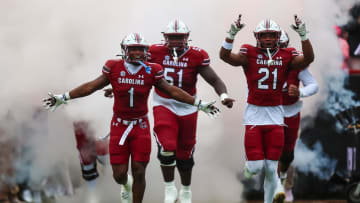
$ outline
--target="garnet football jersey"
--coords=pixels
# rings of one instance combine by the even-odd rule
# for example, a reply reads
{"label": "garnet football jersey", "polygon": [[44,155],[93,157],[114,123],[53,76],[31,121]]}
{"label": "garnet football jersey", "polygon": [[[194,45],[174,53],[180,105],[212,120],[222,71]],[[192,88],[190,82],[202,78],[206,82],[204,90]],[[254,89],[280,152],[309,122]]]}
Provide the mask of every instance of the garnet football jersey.
{"label": "garnet football jersey", "polygon": [[277,49],[272,55],[274,62],[270,67],[267,63],[269,58],[266,53],[259,48],[255,47],[251,45],[246,44],[241,47],[240,52],[248,57],[248,65],[244,69],[247,81],[248,89],[249,90],[247,102],[254,105],[261,106],[275,106],[282,105],[282,91],[283,85],[286,80],[289,69],[289,64],[292,59],[299,54],[294,48]]}
{"label": "garnet football jersey", "polygon": [[[208,66],[210,63],[210,59],[206,51],[200,48],[189,46],[188,48],[182,55],[178,56],[178,60],[179,61],[175,62],[171,53],[168,48],[164,45],[160,44],[156,44],[151,46],[148,51],[149,55],[149,61],[155,63],[161,64],[164,68],[164,76],[167,81],[172,85],[176,86],[184,90],[191,95],[195,95],[196,91],[196,86],[198,70],[197,68],[202,68]],[[169,96],[161,92],[157,89],[155,89],[156,93],[162,97],[169,98]]]}
{"label": "garnet football jersey", "polygon": [[114,95],[114,104],[113,108],[114,114],[123,119],[132,119],[141,117],[147,114],[148,110],[147,102],[150,91],[153,85],[159,80],[163,77],[163,70],[161,65],[152,63],[144,62],[147,66],[151,67],[151,71],[146,71],[145,67],[143,67],[133,74],[128,71],[125,65],[124,60],[119,59],[117,60],[108,60],[101,71],[107,76],[112,86]]}
{"label": "garnet football jersey", "polygon": [[283,105],[290,105],[296,103],[299,99],[299,97],[295,97],[289,96],[288,92],[288,88],[290,84],[297,86],[299,89],[300,81],[298,77],[301,70],[291,70],[288,75],[288,77],[285,84],[284,83],[283,96]]}

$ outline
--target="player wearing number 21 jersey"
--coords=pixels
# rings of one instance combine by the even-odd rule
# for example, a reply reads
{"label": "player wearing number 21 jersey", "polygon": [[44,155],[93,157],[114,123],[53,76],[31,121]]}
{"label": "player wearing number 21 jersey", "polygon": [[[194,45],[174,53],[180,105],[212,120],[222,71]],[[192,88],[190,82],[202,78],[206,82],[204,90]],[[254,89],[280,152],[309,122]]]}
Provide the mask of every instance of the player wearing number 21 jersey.
{"label": "player wearing number 21 jersey", "polygon": [[283,202],[285,198],[284,192],[278,193],[280,195],[275,196],[275,192],[278,181],[277,168],[284,144],[284,111],[282,107],[282,88],[288,74],[291,69],[302,69],[307,67],[314,59],[314,55],[310,41],[307,39],[306,34],[305,24],[301,22],[299,18],[295,17],[295,25],[292,26],[301,37],[302,43],[303,55],[299,55],[297,51],[291,48],[279,48],[280,32],[280,28],[273,20],[264,20],[259,23],[254,32],[257,42],[256,46],[246,44],[241,46],[239,53],[231,53],[234,38],[237,32],[243,28],[244,24],[241,23],[241,14],[238,19],[231,26],[228,37],[226,38],[220,51],[220,58],[227,63],[234,66],[242,66],[246,77],[248,90],[247,105],[244,115],[245,135],[244,143],[246,156],[245,170],[245,176],[248,177],[265,169],[264,190],[264,203]]}

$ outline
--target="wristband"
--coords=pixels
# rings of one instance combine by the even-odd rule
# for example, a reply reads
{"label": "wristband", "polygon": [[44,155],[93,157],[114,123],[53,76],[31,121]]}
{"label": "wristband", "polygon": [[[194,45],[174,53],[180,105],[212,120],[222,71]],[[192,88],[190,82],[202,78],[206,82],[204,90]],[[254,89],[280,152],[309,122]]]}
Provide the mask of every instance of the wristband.
{"label": "wristband", "polygon": [[230,43],[226,41],[224,41],[222,45],[223,48],[228,50],[232,50],[233,46],[233,43]]}
{"label": "wristband", "polygon": [[201,105],[201,100],[197,98],[196,97],[193,105],[199,107],[200,103]]}
{"label": "wristband", "polygon": [[70,96],[69,92],[67,92],[63,94],[64,100],[66,101],[71,99]]}
{"label": "wristband", "polygon": [[230,97],[226,94],[228,93],[222,93],[220,96],[221,101],[223,101],[228,98]]}

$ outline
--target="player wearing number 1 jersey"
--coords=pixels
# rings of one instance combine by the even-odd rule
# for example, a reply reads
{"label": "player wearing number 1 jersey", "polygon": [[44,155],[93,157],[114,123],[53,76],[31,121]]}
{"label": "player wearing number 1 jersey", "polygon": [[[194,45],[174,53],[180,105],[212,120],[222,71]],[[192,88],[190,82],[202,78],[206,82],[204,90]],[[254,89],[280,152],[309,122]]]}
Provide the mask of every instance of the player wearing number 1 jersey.
{"label": "player wearing number 1 jersey", "polygon": [[[171,98],[156,88],[154,94],[154,106],[153,110],[155,123],[154,128],[154,133],[158,146],[158,155],[165,184],[165,203],[174,203],[178,196],[176,187],[174,181],[175,165],[177,168],[181,178],[182,187],[179,194],[179,199],[181,203],[191,203],[191,192],[190,187],[192,170],[194,163],[193,154],[196,141],[197,111],[193,106],[179,102]],[[164,69],[164,78],[172,85],[181,88],[191,95],[196,96],[196,85],[198,73],[215,89],[217,95],[220,95],[222,103],[231,109],[234,100],[228,97],[226,87],[222,80],[216,74],[210,66],[210,59],[206,51],[198,47],[188,46],[189,29],[181,20],[173,20],[168,25],[166,29],[163,33],[165,40],[165,44],[160,44],[152,45],[149,49],[149,61],[161,64]]]}
{"label": "player wearing number 1 jersey", "polygon": [[279,48],[279,42],[281,30],[279,26],[272,20],[262,20],[255,30],[254,33],[258,45],[254,46],[247,44],[243,45],[238,53],[231,53],[233,40],[237,32],[245,25],[241,23],[241,14],[238,19],[231,26],[229,33],[220,50],[220,58],[224,61],[234,66],[242,66],[247,80],[248,91],[247,106],[244,114],[245,136],[245,150],[247,160],[245,166],[245,176],[248,177],[265,169],[264,192],[264,203],[280,202],[284,201],[285,196],[275,196],[275,190],[278,182],[277,167],[284,143],[284,112],[282,106],[282,88],[290,69],[301,69],[305,68],[314,60],[314,56],[311,44],[306,35],[307,32],[304,24],[295,15],[295,25],[291,26],[301,35],[303,55],[298,55],[295,49],[287,48]]}
{"label": "player wearing number 1 jersey", "polygon": [[[113,176],[116,182],[121,185],[121,203],[138,203],[142,202],[145,189],[145,170],[150,157],[151,145],[151,139],[147,115],[148,109],[147,104],[148,96],[152,87],[154,86],[171,97],[180,101],[197,106],[197,108],[209,114],[217,114],[219,110],[210,103],[196,99],[184,91],[176,87],[169,85],[163,78],[163,70],[160,64],[151,63],[145,62],[148,45],[142,36],[137,33],[131,33],[124,38],[121,44],[124,55],[122,59],[112,60],[108,60],[103,67],[101,75],[94,80],[83,84],[76,88],[62,95],[55,95],[49,94],[50,97],[44,100],[45,107],[54,109],[58,106],[67,102],[67,100],[87,96],[111,83],[113,89],[114,97],[113,116],[110,129],[110,141],[109,146],[110,160],[113,171]],[[134,180],[132,180],[132,176],[128,175],[129,161],[131,155],[131,169]]]}

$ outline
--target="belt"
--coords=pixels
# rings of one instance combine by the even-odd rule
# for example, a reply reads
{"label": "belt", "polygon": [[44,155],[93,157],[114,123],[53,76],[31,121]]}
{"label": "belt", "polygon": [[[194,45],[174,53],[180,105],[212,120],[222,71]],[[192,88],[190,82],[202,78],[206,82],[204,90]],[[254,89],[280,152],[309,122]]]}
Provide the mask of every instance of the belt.
{"label": "belt", "polygon": [[131,125],[129,124],[135,125],[140,123],[145,119],[141,118],[134,120],[125,120],[118,117],[116,120],[118,122],[124,125]]}
{"label": "belt", "polygon": [[134,125],[136,125],[142,123],[142,121],[146,118],[148,117],[146,116],[144,117],[133,120],[125,120],[118,117],[116,120],[120,123],[124,125],[128,125],[128,126],[124,132],[119,142],[119,145],[123,145],[127,137],[131,131]]}

